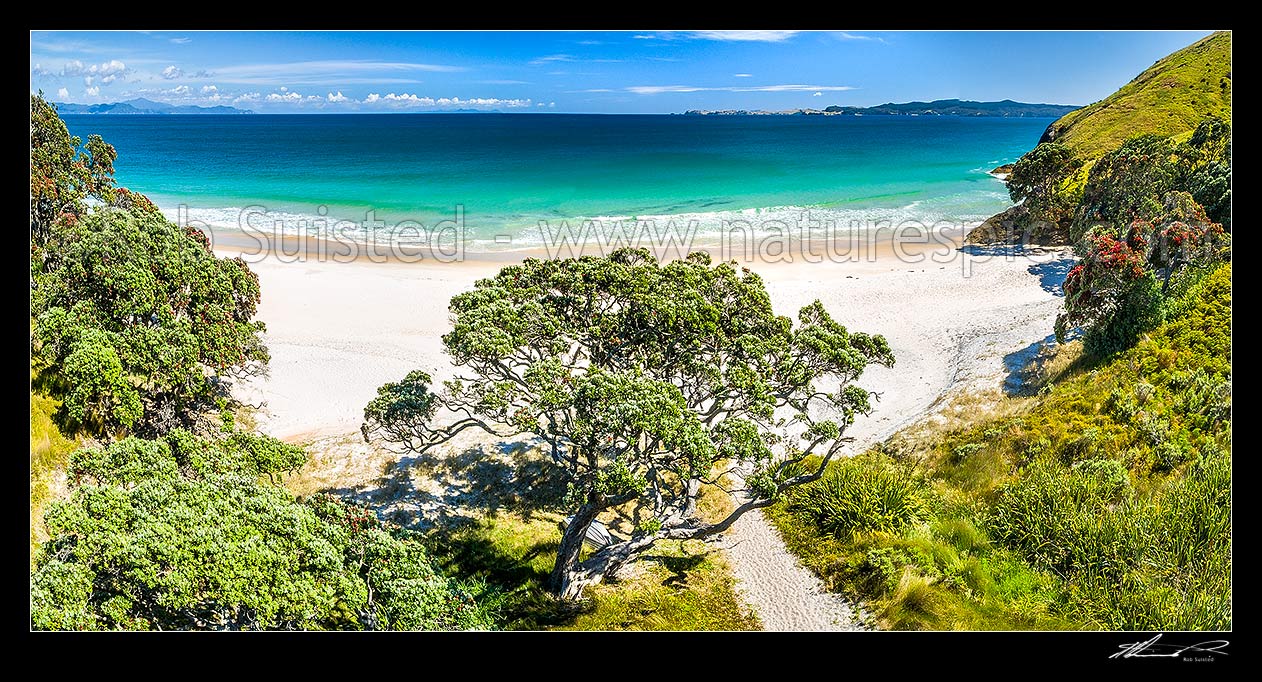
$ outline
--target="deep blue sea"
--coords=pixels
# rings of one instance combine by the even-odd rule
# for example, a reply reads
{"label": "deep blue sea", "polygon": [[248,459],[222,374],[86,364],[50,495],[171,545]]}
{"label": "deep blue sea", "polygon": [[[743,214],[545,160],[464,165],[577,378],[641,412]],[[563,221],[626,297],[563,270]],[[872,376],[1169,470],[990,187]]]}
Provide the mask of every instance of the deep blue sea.
{"label": "deep blue sea", "polygon": [[459,205],[472,244],[488,248],[528,246],[540,240],[539,220],[580,222],[589,219],[697,220],[700,234],[719,229],[724,220],[836,221],[837,225],[866,221],[968,222],[980,220],[1010,205],[1004,185],[986,172],[1032,148],[1050,119],[1025,118],[609,115],[418,114],[404,115],[64,116],[73,135],[100,134],[118,149],[117,176],[119,183],[149,196],[171,215],[186,205],[189,217],[221,228],[238,226],[244,207],[262,207],[270,218],[287,224],[319,218],[363,221],[367,215],[390,224],[409,219],[427,226],[454,217]]}

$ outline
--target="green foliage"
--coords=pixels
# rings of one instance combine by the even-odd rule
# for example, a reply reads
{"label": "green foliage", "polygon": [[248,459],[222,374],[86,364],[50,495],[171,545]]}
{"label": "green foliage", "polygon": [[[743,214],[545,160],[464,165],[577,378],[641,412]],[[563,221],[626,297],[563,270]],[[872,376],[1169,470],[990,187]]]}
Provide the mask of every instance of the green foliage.
{"label": "green foliage", "polygon": [[36,275],[31,308],[36,318],[33,353],[46,365],[44,380],[63,388],[67,422],[91,433],[105,435],[130,432],[156,434],[178,426],[194,427],[200,415],[214,410],[227,397],[228,378],[256,373],[269,357],[259,337],[264,325],[253,320],[260,294],[257,278],[240,259],[220,259],[158,213],[102,209],[92,211],[73,224],[60,226],[52,234],[45,263]]}
{"label": "green foliage", "polygon": [[1210,220],[1222,224],[1225,230],[1231,232],[1231,139],[1229,122],[1214,118],[1208,118],[1200,124],[1191,137],[1187,146],[1190,169],[1187,173],[1186,185],[1194,200],[1205,209]]}
{"label": "green foliage", "polygon": [[835,535],[812,508],[794,505],[792,499],[810,494],[809,485],[769,511],[790,547],[835,590],[866,598],[885,624],[893,628],[1046,629],[1062,627],[1151,630],[1231,628],[1231,273],[1229,265],[1184,270],[1171,288],[1168,320],[1106,363],[1065,377],[1014,415],[949,432],[922,450],[903,453],[906,461],[923,462],[930,491],[927,516],[898,530],[861,530]]}
{"label": "green foliage", "polygon": [[32,580],[32,626],[38,629],[461,629],[490,627],[489,616],[472,601],[466,588],[435,571],[416,536],[382,523],[365,511],[324,495],[299,501],[280,488],[257,481],[258,472],[291,465],[295,450],[259,435],[207,442],[186,432],[175,432],[165,441],[130,437],[101,448],[82,449],[72,455],[71,476],[76,485],[72,498],[49,506],[46,521],[52,539],[42,548]]}
{"label": "green foliage", "polygon": [[55,107],[44,98],[42,93],[31,95],[30,124],[30,174],[32,262],[40,260],[43,248],[56,222],[72,222],[83,213],[85,200],[92,199],[108,203],[113,197],[113,163],[117,157],[115,149],[96,135],[91,135],[85,146],[78,137],[70,135],[64,123],[57,114]]}
{"label": "green foliage", "polygon": [[1159,286],[1151,273],[1146,273],[1117,296],[1115,308],[1094,319],[1084,336],[1084,350],[1090,355],[1104,357],[1125,349],[1133,345],[1143,333],[1157,326],[1161,320],[1162,300]]}
{"label": "green foliage", "polygon": [[1105,154],[1092,166],[1075,215],[1070,237],[1076,242],[1094,226],[1124,227],[1136,220],[1154,221],[1161,212],[1161,197],[1175,188],[1180,176],[1178,146],[1172,139],[1155,135],[1143,135],[1126,140],[1120,147]]}
{"label": "green foliage", "polygon": [[1045,138],[1068,145],[1084,159],[1092,160],[1117,147],[1125,140],[1137,135],[1150,134],[1168,137],[1193,131],[1207,115],[1231,121],[1231,32],[1218,32],[1163,58],[1111,95],[1100,101],[1067,114],[1049,126]]}
{"label": "green foliage", "polygon": [[838,462],[820,480],[789,493],[789,509],[806,514],[823,530],[841,536],[858,531],[895,532],[922,520],[927,512],[924,483],[904,467],[881,457],[858,456]]}

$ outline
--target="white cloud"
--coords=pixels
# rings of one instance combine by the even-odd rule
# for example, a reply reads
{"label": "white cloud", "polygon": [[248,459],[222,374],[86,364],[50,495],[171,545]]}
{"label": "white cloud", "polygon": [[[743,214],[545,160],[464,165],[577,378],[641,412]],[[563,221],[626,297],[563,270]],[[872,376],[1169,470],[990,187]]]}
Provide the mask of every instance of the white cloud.
{"label": "white cloud", "polygon": [[208,85],[202,86],[200,90],[201,94],[208,95],[219,92],[216,85]]}
{"label": "white cloud", "polygon": [[665,31],[647,35],[635,35],[636,39],[655,39],[662,40],[695,39],[729,42],[781,42],[789,39],[802,32],[797,30],[706,30],[704,31]]}
{"label": "white cloud", "polygon": [[761,42],[780,42],[791,38],[801,32],[796,30],[721,30],[717,31],[695,31],[689,32],[691,38],[721,41]]}
{"label": "white cloud", "polygon": [[183,76],[182,69],[174,65],[169,65],[161,71],[161,76],[165,79],[172,80],[177,79]]}
{"label": "white cloud", "polygon": [[852,86],[830,86],[787,84],[776,84],[778,85],[712,87],[677,85],[647,86],[632,86],[625,88],[629,92],[648,95],[667,93],[687,93],[705,91],[747,92],[803,92],[826,91],[844,91],[856,89]]}
{"label": "white cloud", "polygon": [[473,98],[448,97],[436,98],[418,95],[414,93],[391,93],[384,95],[376,93],[371,93],[363,100],[362,104],[372,104],[394,108],[429,107],[443,108],[447,107],[460,108],[500,107],[505,108],[529,108],[533,102],[530,98],[520,99],[486,98],[479,97]]}
{"label": "white cloud", "polygon": [[193,39],[186,37],[174,37],[169,39],[169,42],[176,44],[185,44],[189,43]]}
{"label": "white cloud", "polygon": [[556,107],[556,103],[554,101],[548,103],[549,108],[554,108]]}
{"label": "white cloud", "polygon": [[327,95],[327,101],[331,103],[344,103],[350,101],[350,98],[344,96],[340,90],[335,94],[331,92]]}
{"label": "white cloud", "polygon": [[388,102],[402,103],[411,105],[432,106],[435,104],[435,100],[429,97],[419,97],[415,94],[405,93],[398,95],[394,93],[388,93],[384,99]]}
{"label": "white cloud", "polygon": [[752,74],[746,73],[737,73],[732,75],[734,76],[732,77],[743,78],[747,78],[752,77]]}
{"label": "white cloud", "polygon": [[64,100],[69,98],[69,92],[67,88],[62,87],[57,90],[57,98]]}
{"label": "white cloud", "polygon": [[239,95],[233,99],[233,103],[252,102],[256,102],[260,100],[261,96],[260,92],[247,92]]}
{"label": "white cloud", "polygon": [[554,54],[537,58],[529,62],[531,65],[538,65],[561,62],[568,63],[618,63],[624,61],[619,59],[595,59],[581,58],[566,54]]}
{"label": "white cloud", "polygon": [[49,77],[55,75],[52,71],[44,68],[41,64],[37,63],[32,69],[32,75],[38,77]]}
{"label": "white cloud", "polygon": [[163,92],[165,93],[182,97],[189,96],[191,91],[188,85],[179,85]]}
{"label": "white cloud", "polygon": [[824,94],[822,92],[818,91],[817,91],[812,94],[813,97],[820,97]]}
{"label": "white cloud", "polygon": [[111,82],[128,71],[125,63],[116,59],[98,64],[85,64],[78,60],[72,60],[65,63],[62,68],[61,75],[66,76],[103,77],[114,77],[107,82]]}
{"label": "white cloud", "polygon": [[101,80],[102,84],[109,84],[113,82],[122,78],[122,75],[118,74],[112,74],[104,76]]}
{"label": "white cloud", "polygon": [[887,43],[883,38],[858,34],[854,34],[842,31],[838,31],[833,34],[840,40],[855,41],[871,41],[883,43]]}
{"label": "white cloud", "polygon": [[99,87],[90,87],[85,89],[85,95],[91,97],[95,97],[99,96],[100,91]]}
{"label": "white cloud", "polygon": [[266,101],[271,102],[296,102],[301,100],[303,96],[299,93],[290,91],[283,94],[279,93],[271,93],[266,96]]}
{"label": "white cloud", "polygon": [[94,76],[85,76],[83,79],[85,86],[92,86],[94,81]]}
{"label": "white cloud", "polygon": [[540,102],[535,105],[538,107],[545,107],[546,105],[545,103],[541,102]]}

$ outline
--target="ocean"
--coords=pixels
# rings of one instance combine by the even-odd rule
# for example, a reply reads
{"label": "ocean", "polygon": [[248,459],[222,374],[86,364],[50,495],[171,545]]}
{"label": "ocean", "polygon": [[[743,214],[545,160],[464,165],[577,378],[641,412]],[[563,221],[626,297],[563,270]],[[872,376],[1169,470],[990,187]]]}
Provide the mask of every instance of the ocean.
{"label": "ocean", "polygon": [[429,228],[462,217],[468,248],[491,250],[537,246],[555,226],[634,219],[684,225],[692,221],[700,239],[720,233],[726,221],[743,220],[759,229],[814,220],[840,228],[879,221],[966,225],[977,222],[1011,205],[1004,185],[986,172],[1032,148],[1051,119],[1027,118],[479,114],[160,116],[65,115],[73,135],[99,134],[118,149],[116,175],[120,184],[150,196],[166,213],[230,230],[259,219],[294,232],[321,219],[353,221],[361,231],[392,229],[404,220]]}

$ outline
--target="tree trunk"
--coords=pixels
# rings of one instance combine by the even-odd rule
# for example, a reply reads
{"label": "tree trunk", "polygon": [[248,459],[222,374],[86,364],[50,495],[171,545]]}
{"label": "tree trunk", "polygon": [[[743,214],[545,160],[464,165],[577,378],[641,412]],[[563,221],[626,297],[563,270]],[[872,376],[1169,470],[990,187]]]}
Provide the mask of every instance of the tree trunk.
{"label": "tree trunk", "polygon": [[575,600],[581,597],[582,590],[592,580],[584,580],[586,572],[579,568],[580,555],[587,530],[596,516],[599,510],[595,505],[584,504],[576,512],[563,534],[549,582],[552,589],[561,600]]}

